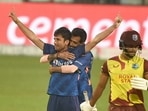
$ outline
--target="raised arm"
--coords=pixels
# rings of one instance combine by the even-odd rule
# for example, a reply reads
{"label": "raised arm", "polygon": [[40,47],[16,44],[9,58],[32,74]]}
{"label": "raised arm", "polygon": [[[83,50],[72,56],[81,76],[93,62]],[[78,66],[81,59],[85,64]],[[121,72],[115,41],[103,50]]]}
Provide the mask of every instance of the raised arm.
{"label": "raised arm", "polygon": [[17,23],[16,24],[26,37],[33,42],[36,46],[42,50],[43,50],[44,42],[39,39],[36,34],[23,24],[17,17],[14,12],[10,12],[9,17],[11,17],[11,19],[15,22],[13,23]]}
{"label": "raised arm", "polygon": [[115,19],[114,23],[108,28],[102,32],[96,35],[94,39],[86,44],[85,48],[85,52],[87,52],[91,50],[93,48],[100,42],[107,37],[117,28],[118,28],[121,23],[122,20],[120,16],[118,15]]}

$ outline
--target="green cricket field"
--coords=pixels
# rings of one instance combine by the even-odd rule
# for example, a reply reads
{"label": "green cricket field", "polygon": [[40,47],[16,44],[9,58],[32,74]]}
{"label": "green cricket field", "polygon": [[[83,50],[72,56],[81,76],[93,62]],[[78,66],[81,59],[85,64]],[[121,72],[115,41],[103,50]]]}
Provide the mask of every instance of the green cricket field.
{"label": "green cricket field", "polygon": [[[48,71],[49,65],[47,64],[43,64],[39,63],[39,61],[40,57],[36,56],[24,56],[20,55],[16,56],[2,55],[0,57],[0,111],[46,111],[47,104],[49,96],[46,94],[50,75]],[[92,83],[94,88],[95,88],[99,80],[100,68],[104,61],[99,59],[94,59],[93,63],[92,74]],[[108,105],[109,86],[107,84],[107,86],[101,97],[97,102],[97,105],[98,111],[107,111]],[[144,90],[145,105],[148,111],[148,92]]]}

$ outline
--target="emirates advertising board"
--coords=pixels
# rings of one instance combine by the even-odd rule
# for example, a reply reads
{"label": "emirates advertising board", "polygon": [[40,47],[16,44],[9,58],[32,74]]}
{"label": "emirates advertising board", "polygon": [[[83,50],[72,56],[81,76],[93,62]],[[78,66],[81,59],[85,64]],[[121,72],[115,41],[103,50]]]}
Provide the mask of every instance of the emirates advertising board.
{"label": "emirates advertising board", "polygon": [[63,4],[41,3],[1,3],[0,6],[1,17],[0,18],[0,31],[1,29],[0,38],[0,45],[5,45],[5,46],[9,45],[14,46],[33,46],[32,42],[28,40],[25,36],[19,29],[16,24],[12,21],[10,17],[8,17],[10,11],[14,11],[20,20],[29,28],[41,39],[45,42],[52,43],[53,43],[53,34],[56,29],[62,26],[66,26],[67,27],[71,30],[76,27],[79,27],[84,28],[87,33],[87,42],[93,39],[97,33],[101,32],[112,24],[117,14],[121,14],[120,15],[123,19],[122,23],[121,24],[118,29],[115,30],[111,35],[101,42],[95,47],[97,51],[101,49],[114,49],[118,48],[120,36],[122,32],[129,29],[133,29],[139,32],[141,35],[142,40],[143,44],[143,48],[145,51],[148,47],[148,10],[148,6],[140,6],[118,5],[99,5],[92,4],[94,5],[74,4]]}

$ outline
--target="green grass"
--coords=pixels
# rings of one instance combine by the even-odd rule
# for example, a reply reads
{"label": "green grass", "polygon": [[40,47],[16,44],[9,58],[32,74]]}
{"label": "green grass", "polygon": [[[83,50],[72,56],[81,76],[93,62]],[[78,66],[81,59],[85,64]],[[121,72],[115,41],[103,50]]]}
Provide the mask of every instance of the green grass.
{"label": "green grass", "polygon": [[48,65],[46,64],[40,64],[39,61],[39,57],[18,56],[0,56],[0,104],[0,111],[46,111],[46,106],[48,98],[48,97],[46,94],[46,93],[48,82],[49,75],[48,70]]}
{"label": "green grass", "polygon": [[[11,56],[1,55],[0,58],[0,111],[46,111],[46,108],[48,99],[48,95],[46,94],[49,78],[50,76],[48,72],[48,64],[40,64],[39,61],[40,57],[24,56]],[[99,79],[100,66],[102,65],[103,61],[104,60],[95,59],[93,63],[92,76],[92,83],[95,88],[97,84]],[[97,107],[99,111],[106,111],[108,106],[108,96],[109,90],[108,85],[100,98],[97,103]],[[145,106],[147,106],[148,104],[148,100],[145,98],[148,98],[148,93],[144,91],[145,102]]]}

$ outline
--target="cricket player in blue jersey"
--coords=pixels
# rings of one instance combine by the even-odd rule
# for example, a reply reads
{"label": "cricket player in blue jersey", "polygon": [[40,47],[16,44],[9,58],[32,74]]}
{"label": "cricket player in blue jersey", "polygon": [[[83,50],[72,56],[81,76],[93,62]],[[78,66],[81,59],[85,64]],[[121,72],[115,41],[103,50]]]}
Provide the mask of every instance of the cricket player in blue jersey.
{"label": "cricket player in blue jersey", "polygon": [[[64,79],[62,77],[66,78],[67,75],[66,76],[59,77],[60,79],[58,80],[57,76],[56,78],[54,74],[58,74],[57,73],[53,73],[51,77],[52,78],[54,78],[54,80],[53,79],[50,79],[50,83],[48,84],[52,85],[53,83],[53,86],[49,86],[51,87],[55,87],[58,85],[54,85],[57,84],[57,79],[58,81],[62,80],[63,82],[63,85],[60,81],[60,85],[62,86],[58,86],[59,87],[55,89],[60,89],[60,87],[62,91],[55,92],[54,93],[53,88],[49,88],[49,91],[48,91],[50,95],[53,94],[51,95],[56,94],[61,95],[64,91],[66,92],[68,88],[68,92],[70,88],[71,89],[72,89],[71,91],[66,93],[66,95],[64,92],[63,99],[65,99],[66,101],[62,104],[65,104],[66,105],[66,109],[67,107],[68,109],[66,102],[68,100],[69,103],[69,97],[67,98],[66,96],[74,96],[70,94],[70,93],[74,94],[72,93],[77,92],[77,93],[79,96],[78,91],[79,91],[77,86],[79,86],[77,82],[77,81],[79,77],[77,76],[80,76],[76,73],[74,74],[70,72],[68,73],[73,75],[72,76],[72,78],[71,75],[69,75],[68,74],[68,78],[70,76],[70,78],[71,76],[72,80],[67,78],[68,79],[64,81]],[[73,63],[71,62],[67,62],[66,60],[66,63],[61,63],[63,62],[60,58],[60,62],[59,63],[59,59],[55,59],[54,61],[53,59],[53,63],[55,63],[55,64],[51,66],[63,66],[63,64],[66,65],[70,65]],[[60,110],[62,106],[63,107],[64,105],[61,106],[53,104],[49,101],[49,105],[48,106],[49,110],[53,108],[54,108],[55,111],[55,109],[54,105],[57,106],[59,106]],[[46,54],[46,53],[49,54],[51,50],[50,46],[48,44],[45,48],[45,52],[44,54]],[[75,40],[77,39],[71,39],[72,43],[74,47],[74,44],[77,44]],[[73,32],[73,34],[75,30],[76,32],[79,31],[83,33],[83,30],[81,29],[82,30],[78,29],[79,30],[75,29]],[[76,55],[79,55],[84,51],[82,50],[83,51],[77,51],[79,52],[74,54]],[[72,50],[75,49],[74,50],[80,47],[75,47],[77,48],[71,48]],[[86,36],[84,33],[85,37],[85,39],[83,39],[83,36],[82,37],[83,40],[86,40]],[[68,87],[67,85],[65,86],[64,84],[67,84],[68,82]],[[86,82],[89,80],[87,78],[89,77],[86,77],[87,81]],[[83,70],[85,70],[85,66],[86,67],[85,65]],[[87,86],[88,84],[89,83],[85,84]],[[71,108],[69,104],[70,109],[69,107],[70,110],[72,107]],[[83,34],[79,34],[81,35],[84,35]],[[55,81],[56,82],[54,83],[53,80],[54,81]],[[93,55],[91,54],[90,54],[91,56]],[[91,63],[88,61],[87,61],[87,62]],[[83,75],[86,76],[86,75],[87,74]],[[52,101],[54,100],[53,98]],[[54,36],[56,36],[55,34]],[[88,90],[88,87],[87,88]],[[64,89],[65,88],[67,89]],[[53,90],[50,90],[51,89]],[[65,98],[64,97],[65,95]]]}
{"label": "cricket player in blue jersey", "polygon": [[[74,111],[78,111],[80,110],[79,106],[78,93],[77,83],[76,85],[78,79],[78,75],[76,74],[65,74],[67,75],[58,72],[54,72],[51,76],[50,78],[48,90],[48,93],[50,96],[48,104],[48,106],[47,110],[50,111],[70,111],[68,110]],[[54,66],[58,66],[69,65],[73,63],[73,61],[71,60],[65,60],[58,58],[50,62],[51,65]],[[81,47],[75,48],[75,50],[68,48],[67,50],[70,52],[74,53],[76,57],[78,57],[85,53],[84,46],[83,44],[81,49]],[[57,32],[63,33],[63,29],[62,31],[61,28],[55,31],[54,38],[55,49],[57,50],[61,48],[61,44],[60,46],[59,43],[58,43],[60,39],[61,38],[56,35]],[[44,47],[43,53],[46,54],[50,54],[52,45],[48,44],[45,44]],[[54,51],[55,50],[51,51],[54,52]]]}
{"label": "cricket player in blue jersey", "polygon": [[[91,52],[90,51],[86,53],[81,56],[81,57],[74,61],[73,65],[77,67],[76,69],[77,70],[71,70],[72,69],[73,69],[69,64],[69,67],[63,69],[68,69],[65,73],[73,73],[75,72],[79,73],[79,77],[80,75],[78,82],[78,89],[79,93],[78,97],[79,99],[79,103],[80,103],[84,102],[84,98],[83,91],[87,91],[88,93],[89,98],[91,98],[92,92],[91,76],[90,73],[92,65],[93,56]],[[85,43],[87,36],[87,34],[84,29],[80,28],[74,28],[72,31],[72,35],[70,43],[70,47],[74,47],[74,48]],[[78,69],[77,68],[81,67],[82,68]],[[67,71],[69,70],[70,69],[70,71]]]}
{"label": "cricket player in blue jersey", "polygon": [[[91,52],[92,51],[90,51],[86,53],[81,56],[81,57],[74,61],[73,66],[74,64],[74,68],[76,65],[76,69],[75,70],[71,70],[70,74],[71,73],[73,73],[77,71],[80,73],[80,77],[78,83],[79,96],[77,97],[79,97],[79,101],[80,103],[84,102],[84,98],[83,91],[87,91],[88,93],[89,98],[91,98],[92,92],[91,76],[90,72],[91,70],[93,58],[93,56]],[[77,47],[79,45],[85,44],[86,39],[87,37],[87,33],[85,32],[86,31],[80,28],[76,28],[72,30],[72,35],[70,43],[70,47]],[[73,69],[70,65],[69,67],[71,68],[66,67],[68,68],[63,68],[66,69]]]}
{"label": "cricket player in blue jersey", "polygon": [[[63,27],[60,28],[55,31],[54,36],[54,45],[49,44],[45,43],[41,40],[40,40],[38,36],[22,23],[17,17],[14,12],[10,12],[10,15],[9,15],[19,28],[29,40],[30,40],[38,47],[42,50],[44,54],[48,54],[52,53],[53,54],[59,52],[68,51],[73,53],[74,55],[75,53],[75,59],[79,58],[80,56],[81,55],[89,51],[94,47],[102,40],[108,36],[119,26],[121,22],[121,18],[118,16],[113,24],[105,30],[98,34],[96,36],[94,39],[85,45],[81,45],[73,50],[68,48],[71,36],[69,35],[71,34],[69,30],[67,28]],[[78,98],[78,87],[76,86],[78,74],[68,74],[56,73],[51,75],[50,82],[48,89],[48,93],[50,94],[49,102],[47,110],[50,111],[80,111],[79,103]],[[59,58],[57,59],[56,59],[49,63],[53,66],[61,66],[66,64],[69,65],[73,63],[73,60],[64,60]]]}
{"label": "cricket player in blue jersey", "polygon": [[[66,65],[66,67],[64,67],[62,66],[63,69],[66,69],[66,71],[62,70],[65,72],[63,73],[69,73],[73,74],[74,73],[78,73],[79,77],[78,82],[78,89],[79,93],[78,98],[79,96],[79,102],[81,103],[85,101],[83,93],[85,91],[87,91],[89,99],[90,97],[91,99],[92,93],[92,88],[90,71],[91,71],[93,57],[92,53],[90,51],[84,54],[79,58],[75,61],[74,61],[73,65]],[[72,35],[69,47],[73,47],[74,48],[85,43],[87,36],[87,34],[84,29],[80,28],[74,28],[72,31]],[[56,72],[60,71],[62,73],[60,69],[57,69],[62,67],[57,67],[53,66],[55,67],[50,67],[50,74],[52,74],[52,72]],[[67,55],[67,52],[63,52],[65,53],[61,53],[57,54],[59,55],[58,57],[63,59],[67,59],[68,58],[64,56]],[[50,60],[53,59],[57,59],[53,57],[57,57],[54,55],[50,55]],[[72,67],[77,67],[75,68]],[[71,55],[70,56],[71,58]]]}

